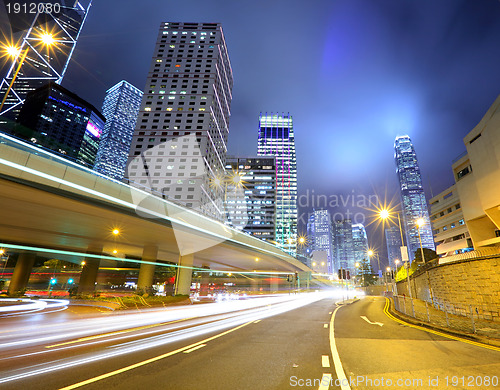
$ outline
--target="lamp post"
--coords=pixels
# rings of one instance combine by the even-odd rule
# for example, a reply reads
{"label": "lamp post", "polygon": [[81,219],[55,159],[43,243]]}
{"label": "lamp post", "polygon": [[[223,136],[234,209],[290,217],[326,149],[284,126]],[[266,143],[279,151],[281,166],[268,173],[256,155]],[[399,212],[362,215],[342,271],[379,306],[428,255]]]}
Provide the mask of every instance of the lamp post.
{"label": "lamp post", "polygon": [[[407,283],[410,299],[412,299],[412,294],[409,274],[410,268],[408,252],[408,247],[406,247],[406,256],[408,256],[408,258],[405,262],[404,257],[403,260],[407,273]],[[383,220],[390,220],[390,214],[389,210],[385,209],[381,209],[379,212],[379,218]],[[401,249],[405,246],[404,245],[404,239],[403,234],[399,212],[396,212],[398,220],[398,224],[401,236]],[[401,256],[403,257],[403,251],[401,250]]]}
{"label": "lamp post", "polygon": [[[425,260],[423,248],[420,231],[420,228],[425,225],[425,221],[423,218],[419,218],[416,222],[419,240],[421,253],[422,259],[422,261],[425,265]],[[432,303],[433,301],[433,295],[431,286],[430,277],[428,272],[426,268],[426,274],[428,282],[429,292],[431,300]]]}
{"label": "lamp post", "polygon": [[[18,48],[14,46],[9,46],[5,48],[5,50],[9,56],[14,57],[14,64],[17,59],[20,54],[21,54],[19,63],[15,71],[11,81],[8,87],[0,105],[0,112],[2,112],[3,107],[21,68],[25,60],[30,47],[31,46],[27,45],[23,52],[22,48]],[[48,47],[52,46],[56,42],[52,34],[45,32],[39,36],[39,40]]]}

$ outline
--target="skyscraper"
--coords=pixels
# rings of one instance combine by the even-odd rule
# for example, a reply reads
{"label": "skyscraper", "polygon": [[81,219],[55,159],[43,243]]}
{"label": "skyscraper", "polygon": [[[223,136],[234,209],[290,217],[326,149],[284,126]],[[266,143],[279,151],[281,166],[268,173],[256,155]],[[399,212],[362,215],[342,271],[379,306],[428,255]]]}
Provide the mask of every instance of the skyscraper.
{"label": "skyscraper", "polygon": [[223,201],[223,189],[210,183],[224,174],[229,128],[230,107],[232,96],[233,77],[222,27],[217,23],[162,23],[159,32],[150,67],[130,152],[127,173],[128,178],[138,186],[160,192],[163,196],[195,209],[203,214],[220,220],[224,218]]}
{"label": "skyscraper", "polygon": [[279,247],[292,255],[296,254],[297,242],[297,170],[293,124],[293,120],[290,115],[266,114],[261,113],[259,120],[258,145],[258,156],[275,156],[276,160],[276,237],[276,241]]}
{"label": "skyscraper", "polygon": [[93,106],[75,94],[55,83],[50,83],[28,94],[18,117],[19,124],[12,128],[12,134],[29,142],[54,150],[75,160],[86,166],[93,167],[105,121],[104,116]]}
{"label": "skyscraper", "polygon": [[102,108],[102,112],[106,120],[95,162],[94,170],[118,180],[123,179],[132,139],[143,94],[138,88],[123,80],[106,91],[106,94]]}
{"label": "skyscraper", "polygon": [[353,224],[352,227],[353,256],[353,261],[359,263],[368,258],[367,254],[368,252],[368,243],[367,234],[364,225],[359,223],[360,224]]}
{"label": "skyscraper", "polygon": [[86,7],[81,1],[56,2],[61,7],[56,9],[51,13],[40,12],[36,13],[20,13],[9,15],[12,32],[22,31],[21,45],[7,70],[6,74],[0,85],[0,94],[3,99],[20,64],[19,71],[5,101],[4,105],[0,110],[0,115],[15,120],[26,97],[29,92],[39,88],[49,82],[61,83],[91,5],[91,0]]}
{"label": "skyscraper", "polygon": [[307,228],[309,237],[307,238],[311,241],[310,248],[314,251],[324,251],[327,255],[327,267],[328,273],[333,273],[335,268],[333,254],[333,232],[331,214],[326,210],[314,210],[313,214],[310,217]]}
{"label": "skyscraper", "polygon": [[416,250],[420,248],[419,237],[419,233],[416,221],[421,218],[425,221],[424,225],[419,229],[423,247],[434,250],[435,248],[426,199],[422,184],[420,169],[414,147],[409,136],[405,135],[396,137],[394,146],[395,150],[394,154],[400,188],[401,202],[402,204],[404,229],[406,234],[407,244],[409,250],[410,262],[414,259]]}
{"label": "skyscraper", "polygon": [[355,266],[354,255],[352,221],[349,219],[339,221],[335,221],[334,226],[335,227],[334,234],[334,254],[337,268],[336,273],[340,268],[354,270]]}
{"label": "skyscraper", "polygon": [[391,267],[395,267],[395,261],[398,260],[400,261],[400,264],[402,264],[401,251],[401,245],[402,247],[400,229],[396,226],[394,226],[389,228],[385,229],[385,232],[387,248],[389,264]]}
{"label": "skyscraper", "polygon": [[272,157],[254,157],[242,158],[228,157],[226,160],[226,170],[229,175],[239,175],[242,181],[243,191],[243,196],[231,196],[232,192],[231,184],[226,187],[226,194],[225,198],[226,210],[228,214],[228,220],[232,226],[245,231],[258,238],[264,240],[275,241],[275,209],[276,187],[276,176],[275,159]]}

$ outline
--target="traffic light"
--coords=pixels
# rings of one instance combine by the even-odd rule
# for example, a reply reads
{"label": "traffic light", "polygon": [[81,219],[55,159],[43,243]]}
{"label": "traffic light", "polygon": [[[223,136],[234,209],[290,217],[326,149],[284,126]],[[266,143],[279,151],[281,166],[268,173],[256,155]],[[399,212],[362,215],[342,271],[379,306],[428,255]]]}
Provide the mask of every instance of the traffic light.
{"label": "traffic light", "polygon": [[57,279],[53,278],[50,280],[50,284],[53,285],[55,285],[57,283]]}
{"label": "traffic light", "polygon": [[346,276],[349,281],[350,279],[350,272],[348,269],[346,272]]}
{"label": "traffic light", "polygon": [[67,283],[69,284],[73,284],[74,282],[75,281],[71,278],[69,279],[68,279]]}
{"label": "traffic light", "polygon": [[339,280],[343,280],[350,279],[350,273],[344,269],[339,269],[338,272],[338,276]]}

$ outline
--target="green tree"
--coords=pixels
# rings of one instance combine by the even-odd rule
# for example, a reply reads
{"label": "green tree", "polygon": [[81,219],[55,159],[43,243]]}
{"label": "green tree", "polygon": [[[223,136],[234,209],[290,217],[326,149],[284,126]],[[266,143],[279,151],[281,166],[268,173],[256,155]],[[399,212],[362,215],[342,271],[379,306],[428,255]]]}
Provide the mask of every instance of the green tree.
{"label": "green tree", "polygon": [[373,270],[370,263],[367,259],[363,259],[360,263],[360,267],[358,269],[358,276],[360,279],[362,288],[363,287],[367,287],[367,286],[375,284],[378,278],[378,276],[374,274]]}

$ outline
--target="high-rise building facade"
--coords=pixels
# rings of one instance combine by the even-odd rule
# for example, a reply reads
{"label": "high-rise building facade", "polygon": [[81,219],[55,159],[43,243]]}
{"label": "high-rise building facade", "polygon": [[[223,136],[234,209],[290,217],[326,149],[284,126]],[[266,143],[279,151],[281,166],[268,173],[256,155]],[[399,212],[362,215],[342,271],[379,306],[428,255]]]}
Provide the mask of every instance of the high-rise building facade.
{"label": "high-rise building facade", "polygon": [[470,235],[466,225],[461,203],[456,184],[455,184],[430,199],[430,217],[433,227],[433,233],[435,238],[436,252],[440,257],[444,257],[471,251],[474,249]]}
{"label": "high-rise building facade", "polygon": [[258,156],[274,156],[276,160],[276,234],[275,234],[277,245],[286,252],[295,255],[297,248],[297,169],[293,123],[291,115],[265,114],[260,113],[259,121],[258,144]]}
{"label": "high-rise building facade", "polygon": [[102,107],[102,113],[106,120],[95,162],[94,170],[118,180],[123,179],[132,139],[143,94],[144,93],[126,81],[123,80],[118,83],[106,91],[106,95]]}
{"label": "high-rise building facade", "polygon": [[429,216],[426,198],[423,188],[420,170],[415,150],[409,136],[405,135],[396,137],[394,148],[395,148],[395,155],[396,171],[398,176],[403,214],[403,222],[409,251],[410,261],[414,259],[416,250],[420,248],[419,235],[417,220],[421,218],[424,220],[424,225],[420,229],[420,234],[423,247],[433,250],[435,249],[434,241]]}
{"label": "high-rise building facade", "polygon": [[94,164],[101,136],[105,123],[105,118],[94,106],[70,91],[55,83],[50,83],[28,94],[17,119],[19,125],[12,128],[12,134],[18,137],[55,151],[92,168]]}
{"label": "high-rise building facade", "polygon": [[334,222],[334,253],[336,264],[336,268],[335,272],[337,272],[339,268],[354,270],[355,268],[352,228],[352,222],[349,218],[344,220]]}
{"label": "high-rise building facade", "polygon": [[308,232],[308,240],[310,240],[310,249],[313,251],[324,251],[327,255],[327,269],[328,273],[333,273],[335,268],[333,252],[333,236],[332,219],[328,210],[314,210],[309,219],[307,228]]}
{"label": "high-rise building facade", "polygon": [[[271,241],[275,241],[275,209],[276,187],[276,174],[275,159],[272,157],[252,157],[244,158],[228,157],[226,161],[227,182],[225,200],[227,219],[230,224],[238,229],[245,231],[262,240]],[[241,195],[232,196],[237,185],[241,186]],[[237,176],[241,182],[236,184],[231,180],[233,176]]]}
{"label": "high-rise building facade", "polygon": [[385,233],[387,249],[389,265],[392,267],[396,267],[396,262],[397,260],[401,266],[403,264],[402,260],[401,251],[402,242],[401,241],[401,233],[398,226],[393,226],[385,229]]}
{"label": "high-rise building facade", "polygon": [[356,263],[360,263],[364,260],[368,258],[368,240],[366,230],[363,224],[358,223],[352,225],[352,231],[353,253],[353,261]]}
{"label": "high-rise building facade", "polygon": [[21,44],[6,70],[6,74],[0,85],[0,96],[4,97],[17,71],[17,75],[6,98],[4,105],[0,110],[0,116],[15,120],[28,93],[50,82],[61,83],[74,50],[80,33],[91,5],[91,0],[85,6],[82,1],[73,1],[66,4],[56,3],[61,7],[54,12],[20,13],[9,15],[12,32],[22,32]]}
{"label": "high-rise building facade", "polygon": [[232,96],[233,77],[225,40],[221,25],[217,23],[162,23],[157,39],[131,147],[127,169],[127,178],[140,187],[161,193],[165,197],[181,203],[206,215],[222,221],[224,215],[223,188],[210,184],[217,178],[224,175],[229,127],[230,107]]}

